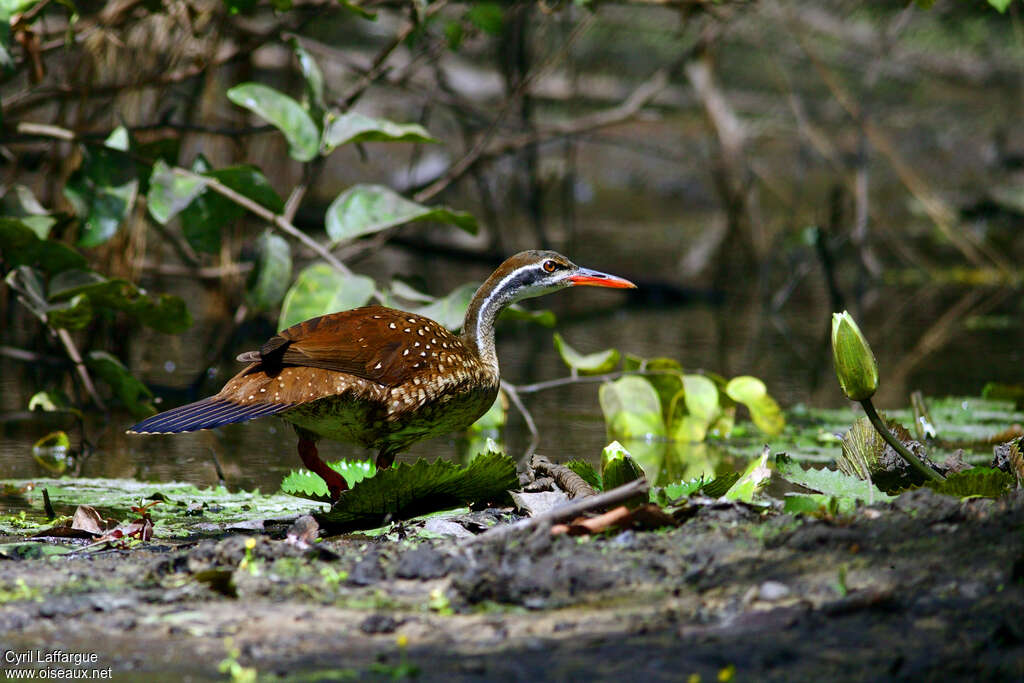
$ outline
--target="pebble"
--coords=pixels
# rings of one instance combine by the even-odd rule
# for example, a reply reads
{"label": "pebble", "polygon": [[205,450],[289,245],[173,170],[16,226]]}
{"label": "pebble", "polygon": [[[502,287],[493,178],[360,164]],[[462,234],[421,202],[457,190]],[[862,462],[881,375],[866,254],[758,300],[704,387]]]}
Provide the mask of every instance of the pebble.
{"label": "pebble", "polygon": [[768,580],[762,583],[759,589],[759,598],[764,601],[768,602],[772,602],[784,599],[790,595],[791,591],[789,587],[781,582]]}

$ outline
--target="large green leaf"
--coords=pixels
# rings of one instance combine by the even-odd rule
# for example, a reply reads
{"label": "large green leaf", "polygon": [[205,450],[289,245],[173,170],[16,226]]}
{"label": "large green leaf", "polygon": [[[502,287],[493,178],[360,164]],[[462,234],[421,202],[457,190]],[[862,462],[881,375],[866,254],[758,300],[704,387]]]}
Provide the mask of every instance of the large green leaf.
{"label": "large green leaf", "polygon": [[329,237],[335,242],[351,240],[359,236],[416,221],[434,221],[453,224],[472,234],[477,233],[476,219],[470,214],[451,210],[445,207],[428,207],[406,199],[387,187],[379,185],[364,185],[360,184],[345,190],[329,206],[326,217],[326,227]]}
{"label": "large green leaf", "polygon": [[74,249],[58,241],[47,239],[40,239],[33,228],[25,224],[23,219],[0,217],[0,253],[8,266],[33,266],[51,274],[71,269],[86,267],[86,259]]}
{"label": "large green leaf", "polygon": [[1007,493],[1014,488],[1017,482],[1014,475],[995,468],[981,467],[976,467],[960,472],[951,474],[943,481],[929,481],[924,485],[941,493],[962,498],[979,497],[997,498]]}
{"label": "large green leaf", "polygon": [[285,295],[291,278],[292,266],[291,250],[288,242],[268,229],[259,238],[258,251],[256,261],[247,281],[245,298],[248,305],[256,311],[268,310],[278,305]]}
{"label": "large green leaf", "polygon": [[608,430],[614,438],[623,440],[638,438],[664,438],[665,430],[659,397],[651,384],[641,377],[633,376],[625,376],[615,381],[602,384],[599,390],[599,400]]}
{"label": "large green leaf", "polygon": [[752,503],[761,497],[761,493],[771,480],[774,466],[769,460],[770,452],[766,446],[759,457],[754,459],[748,466],[744,472],[724,494],[727,499],[748,503]]}
{"label": "large green leaf", "polygon": [[464,467],[441,459],[430,462],[420,459],[415,464],[401,463],[395,467],[379,472],[371,478],[360,481],[341,497],[328,512],[322,514],[323,520],[335,524],[366,528],[378,526],[386,519],[404,519],[436,511],[502,498],[507,491],[519,486],[514,460],[502,454],[488,453],[481,455]]}
{"label": "large green leaf", "polygon": [[431,303],[424,306],[414,307],[409,310],[429,318],[443,325],[448,329],[453,331],[459,329],[463,324],[466,312],[473,295],[478,287],[474,284],[468,283],[457,287],[447,295],[435,300]]}
{"label": "large green leaf", "polygon": [[[257,167],[246,164],[242,164],[209,171],[203,174],[219,181],[223,184],[277,214],[281,213],[284,208],[284,201],[273,188],[267,179]],[[230,202],[227,198],[217,195],[225,201]]]}
{"label": "large green leaf", "polygon": [[[604,490],[609,490],[646,476],[644,470],[638,465],[629,452],[618,441],[614,441],[603,448],[601,463],[601,478]],[[641,497],[646,500],[647,495]]]}
{"label": "large green leaf", "polygon": [[[329,491],[325,482],[320,476],[308,470],[300,468],[289,473],[281,483],[281,491],[287,494],[324,502],[331,502]],[[343,461],[328,463],[328,466],[341,474],[350,488],[363,479],[373,477],[376,473],[376,466],[372,460],[362,461]]]}
{"label": "large green leaf", "polygon": [[[225,226],[241,217],[245,210],[233,201],[206,187],[180,213],[183,232],[189,244],[199,252],[216,253],[220,250],[222,230]],[[211,171],[207,161],[200,154],[193,163],[191,170],[217,180],[224,185],[275,213],[283,212],[284,202],[258,168],[250,165],[237,165]]]}
{"label": "large green leaf", "polygon": [[90,351],[85,360],[87,366],[94,374],[111,387],[115,396],[135,417],[145,417],[156,412],[151,402],[153,396],[147,387],[130,373],[120,360],[105,351]]}
{"label": "large green leaf", "polygon": [[21,184],[13,184],[3,196],[0,212],[7,216],[20,219],[23,224],[28,227],[41,239],[46,239],[49,235],[51,229],[57,222],[57,218],[51,216],[35,197],[30,188]]}
{"label": "large green leaf", "polygon": [[127,153],[127,130],[118,127],[101,147],[83,146],[83,163],[69,178],[64,188],[64,192],[82,223],[83,227],[79,241],[79,246],[90,247],[101,245],[113,237],[133,206],[138,191],[139,181],[135,162]]}
{"label": "large green leaf", "polygon": [[747,406],[750,412],[753,422],[760,430],[769,435],[778,435],[785,426],[785,419],[779,406],[767,393],[767,389],[762,381],[754,377],[748,376],[739,376],[730,380],[725,389],[727,395],[734,400]]}
{"label": "large green leaf", "polygon": [[173,334],[179,333],[191,327],[192,319],[182,298],[166,294],[151,295],[129,282],[121,279],[107,279],[95,272],[80,270],[68,270],[54,276],[50,281],[49,302],[54,303],[71,300],[80,295],[87,297],[92,308],[106,308],[125,312],[134,316],[142,323],[158,331]]}
{"label": "large green leaf", "polygon": [[154,164],[150,177],[147,198],[147,206],[149,213],[158,223],[165,225],[173,218],[191,204],[205,188],[203,178],[185,174],[173,168],[159,158]]}
{"label": "large green leaf", "polygon": [[370,278],[363,276],[343,273],[325,263],[316,263],[305,268],[285,295],[279,322],[279,329],[284,329],[302,321],[329,313],[346,310],[364,305],[370,300],[375,288],[374,281]]}
{"label": "large green leaf", "polygon": [[580,374],[601,374],[609,372],[617,366],[621,355],[617,349],[608,349],[588,354],[582,354],[573,348],[556,332],[553,336],[554,346],[565,364]]}
{"label": "large green leaf", "polygon": [[836,470],[805,468],[785,454],[779,454],[775,460],[775,467],[780,476],[790,482],[838,498],[854,498],[866,502],[886,502],[895,498],[885,493],[869,482],[843,473]]}
{"label": "large green leaf", "polygon": [[280,130],[288,141],[290,155],[297,160],[305,162],[314,159],[319,153],[320,133],[316,124],[305,109],[294,99],[270,87],[256,83],[244,83],[227,90],[227,97],[236,104],[250,110],[263,118]]}
{"label": "large green leaf", "polygon": [[322,72],[312,55],[300,44],[297,38],[293,37],[289,41],[299,63],[305,82],[305,94],[307,107],[316,119],[321,119],[325,110],[324,89],[324,80]]}
{"label": "large green leaf", "polygon": [[439,142],[417,123],[399,124],[389,120],[370,117],[353,111],[340,114],[328,114],[323,141],[323,153],[329,153],[341,145],[358,142],[425,142],[434,143]]}

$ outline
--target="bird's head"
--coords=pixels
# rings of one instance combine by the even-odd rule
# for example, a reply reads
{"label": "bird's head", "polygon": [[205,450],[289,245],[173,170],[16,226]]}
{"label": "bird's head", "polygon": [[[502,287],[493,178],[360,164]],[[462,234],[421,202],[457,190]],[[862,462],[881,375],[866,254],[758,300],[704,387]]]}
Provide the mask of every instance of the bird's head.
{"label": "bird's head", "polygon": [[530,250],[518,253],[505,261],[492,275],[488,282],[491,291],[503,291],[508,293],[511,302],[542,295],[572,286],[594,286],[614,288],[636,288],[635,284],[621,277],[578,266],[563,255],[553,251]]}

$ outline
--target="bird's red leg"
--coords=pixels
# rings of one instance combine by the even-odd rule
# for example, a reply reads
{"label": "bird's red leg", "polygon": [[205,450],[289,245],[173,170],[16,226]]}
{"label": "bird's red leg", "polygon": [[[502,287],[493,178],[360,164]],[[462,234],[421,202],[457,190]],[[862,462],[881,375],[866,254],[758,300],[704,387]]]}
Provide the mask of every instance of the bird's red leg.
{"label": "bird's red leg", "polygon": [[320,459],[315,441],[300,435],[298,442],[298,452],[306,468],[320,476],[326,483],[332,500],[337,501],[342,493],[349,488],[343,477]]}
{"label": "bird's red leg", "polygon": [[377,472],[390,468],[395,460],[396,452],[384,448],[379,451],[375,463]]}

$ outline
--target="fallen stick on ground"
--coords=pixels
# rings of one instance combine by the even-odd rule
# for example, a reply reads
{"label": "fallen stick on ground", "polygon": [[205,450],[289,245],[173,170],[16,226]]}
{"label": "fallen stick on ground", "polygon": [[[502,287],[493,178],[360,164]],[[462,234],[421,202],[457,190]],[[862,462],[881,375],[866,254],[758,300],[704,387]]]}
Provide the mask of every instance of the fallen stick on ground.
{"label": "fallen stick on ground", "polygon": [[482,541],[503,539],[509,535],[532,530],[542,525],[556,523],[572,519],[586,512],[617,506],[637,495],[649,491],[649,485],[645,477],[627,483],[603,493],[578,499],[539,515],[510,524],[495,527],[465,542],[466,546]]}

